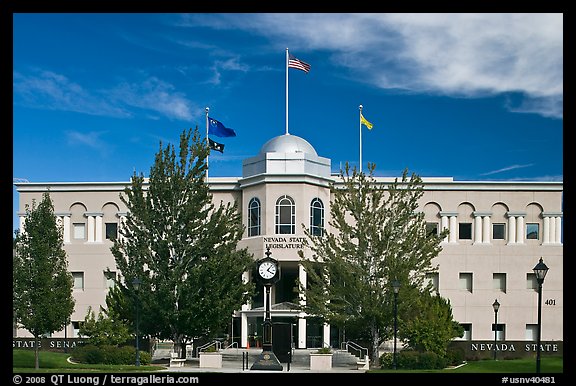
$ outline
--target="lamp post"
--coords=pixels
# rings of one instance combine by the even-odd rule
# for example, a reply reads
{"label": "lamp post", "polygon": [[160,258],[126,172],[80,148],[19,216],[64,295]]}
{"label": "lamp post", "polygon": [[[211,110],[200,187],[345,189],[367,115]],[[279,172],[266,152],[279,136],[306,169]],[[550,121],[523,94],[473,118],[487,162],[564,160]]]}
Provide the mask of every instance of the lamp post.
{"label": "lamp post", "polygon": [[139,341],[139,298],[138,293],[141,283],[140,279],[136,277],[132,282],[133,288],[134,289],[136,294],[135,299],[136,297],[136,360],[135,364],[138,368],[140,366],[140,362]]}
{"label": "lamp post", "polygon": [[498,326],[497,321],[497,315],[500,305],[500,304],[496,298],[494,302],[492,305],[494,312],[495,317],[494,328],[494,360],[496,360],[497,352],[497,345],[496,347],[497,341],[497,330]]}
{"label": "lamp post", "polygon": [[540,257],[538,264],[532,269],[536,277],[538,285],[538,316],[537,339],[537,345],[536,368],[536,373],[540,373],[540,356],[541,348],[540,350],[541,338],[541,317],[542,295],[542,286],[545,277],[548,271],[548,267],[544,263],[542,257]]}
{"label": "lamp post", "polygon": [[397,302],[398,294],[400,287],[400,283],[398,280],[394,280],[392,284],[394,293],[394,331],[393,354],[393,369],[396,370],[397,368]]}

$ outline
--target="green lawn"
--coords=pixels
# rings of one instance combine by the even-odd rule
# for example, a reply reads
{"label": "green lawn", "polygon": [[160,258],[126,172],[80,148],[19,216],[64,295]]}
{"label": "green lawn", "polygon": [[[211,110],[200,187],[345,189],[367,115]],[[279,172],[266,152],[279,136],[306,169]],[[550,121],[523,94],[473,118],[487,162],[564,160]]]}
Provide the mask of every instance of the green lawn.
{"label": "green lawn", "polygon": [[[388,372],[401,372],[410,373],[419,372],[442,373],[529,373],[536,374],[536,363],[535,359],[529,358],[530,359],[492,360],[486,360],[472,361],[468,362],[464,365],[452,369],[436,370],[371,370],[370,373]],[[563,357],[546,357],[541,359],[541,373],[563,373]]]}
{"label": "green lawn", "polygon": [[39,351],[39,370],[35,370],[34,365],[34,350],[21,350],[13,349],[13,372],[17,372],[21,373],[28,372],[148,372],[160,370],[166,368],[162,366],[144,365],[137,367],[134,365],[111,365],[89,364],[76,364],[68,362],[67,358],[71,355],[63,353],[44,351]]}

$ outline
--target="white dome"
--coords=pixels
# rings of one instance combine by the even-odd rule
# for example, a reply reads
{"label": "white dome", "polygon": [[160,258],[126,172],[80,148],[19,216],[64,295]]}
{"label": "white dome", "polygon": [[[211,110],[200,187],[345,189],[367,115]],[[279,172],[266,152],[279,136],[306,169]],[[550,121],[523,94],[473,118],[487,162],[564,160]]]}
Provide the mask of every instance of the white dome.
{"label": "white dome", "polygon": [[278,136],[271,139],[264,144],[259,152],[262,154],[273,152],[288,153],[304,153],[311,154],[317,157],[317,154],[315,150],[309,142],[300,137],[294,135],[287,134]]}

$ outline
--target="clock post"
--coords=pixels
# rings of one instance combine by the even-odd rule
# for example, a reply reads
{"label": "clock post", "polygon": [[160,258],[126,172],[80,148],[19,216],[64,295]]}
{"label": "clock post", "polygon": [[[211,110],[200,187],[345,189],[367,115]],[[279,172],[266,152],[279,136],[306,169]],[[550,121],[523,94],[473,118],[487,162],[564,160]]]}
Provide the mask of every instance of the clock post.
{"label": "clock post", "polygon": [[278,262],[274,259],[270,257],[271,253],[268,247],[265,253],[266,257],[257,262],[257,276],[264,286],[265,292],[265,310],[263,326],[263,342],[262,346],[263,350],[250,369],[253,370],[271,370],[282,371],[283,367],[276,356],[273,351],[272,335],[271,306],[271,286],[280,279],[280,272]]}

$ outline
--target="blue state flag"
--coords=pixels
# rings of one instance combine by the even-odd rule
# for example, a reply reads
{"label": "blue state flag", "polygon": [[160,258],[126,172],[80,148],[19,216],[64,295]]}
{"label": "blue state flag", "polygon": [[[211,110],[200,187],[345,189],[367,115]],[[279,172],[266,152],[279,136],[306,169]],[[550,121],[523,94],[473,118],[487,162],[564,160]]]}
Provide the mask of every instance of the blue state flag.
{"label": "blue state flag", "polygon": [[233,129],[227,128],[220,122],[217,120],[210,117],[208,117],[209,127],[209,134],[215,135],[219,137],[235,137],[236,135],[235,131]]}

